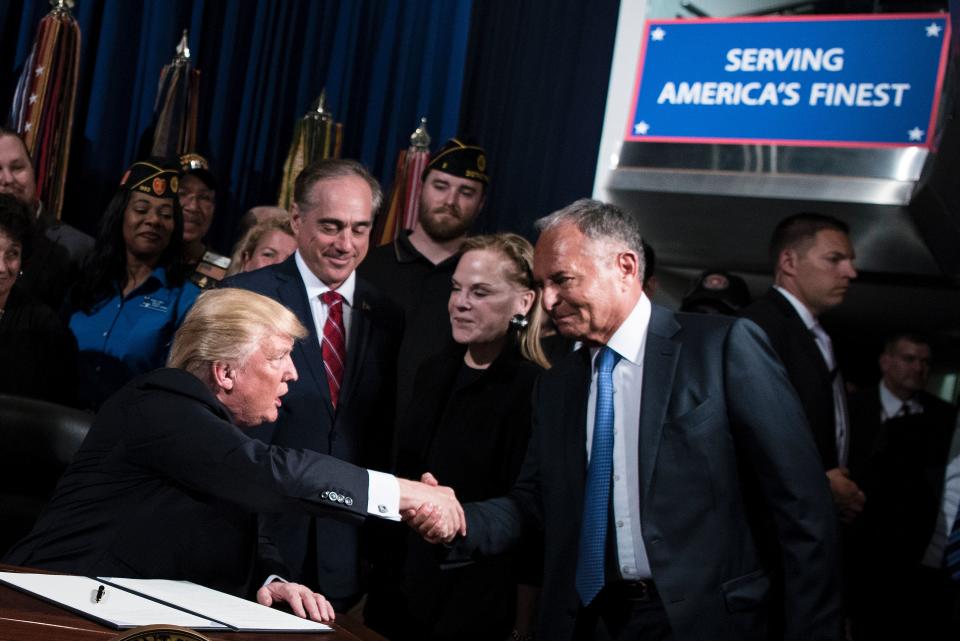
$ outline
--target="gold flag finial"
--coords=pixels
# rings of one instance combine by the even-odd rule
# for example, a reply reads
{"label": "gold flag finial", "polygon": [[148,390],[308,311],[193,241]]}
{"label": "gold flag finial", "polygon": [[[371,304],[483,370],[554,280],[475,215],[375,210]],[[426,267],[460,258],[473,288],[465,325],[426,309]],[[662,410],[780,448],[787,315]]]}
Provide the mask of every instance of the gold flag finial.
{"label": "gold flag finial", "polygon": [[431,138],[427,130],[427,117],[422,117],[419,125],[411,135],[410,140],[411,147],[418,150],[428,150],[431,142]]}
{"label": "gold flag finial", "polygon": [[188,45],[188,29],[183,29],[182,37],[176,48],[176,53],[175,64],[182,65],[186,63],[190,59],[191,55]]}
{"label": "gold flag finial", "polygon": [[75,0],[50,0],[50,4],[53,8],[53,12],[58,13],[69,13],[71,9],[73,9],[75,5]]}
{"label": "gold flag finial", "polygon": [[325,88],[323,88],[320,95],[312,105],[309,112],[305,116],[305,118],[309,118],[313,120],[322,121],[332,120],[332,115],[326,108],[326,103]]}

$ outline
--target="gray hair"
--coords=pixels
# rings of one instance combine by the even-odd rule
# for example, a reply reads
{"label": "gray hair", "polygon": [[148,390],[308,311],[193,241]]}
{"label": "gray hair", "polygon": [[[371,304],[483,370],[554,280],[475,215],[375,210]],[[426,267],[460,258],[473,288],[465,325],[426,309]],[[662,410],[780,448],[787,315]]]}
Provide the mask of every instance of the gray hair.
{"label": "gray hair", "polygon": [[350,159],[322,159],[313,162],[306,166],[296,178],[294,188],[294,200],[301,209],[309,209],[310,203],[308,197],[311,190],[319,182],[336,178],[349,177],[357,177],[363,179],[370,188],[372,195],[372,210],[375,216],[382,204],[383,193],[379,183],[361,163]]}
{"label": "gray hair", "polygon": [[534,226],[541,233],[564,224],[572,224],[587,237],[595,241],[613,242],[624,246],[637,254],[639,262],[639,276],[643,281],[646,266],[643,241],[638,222],[634,216],[615,205],[596,200],[584,198],[576,201],[565,207],[535,221]]}

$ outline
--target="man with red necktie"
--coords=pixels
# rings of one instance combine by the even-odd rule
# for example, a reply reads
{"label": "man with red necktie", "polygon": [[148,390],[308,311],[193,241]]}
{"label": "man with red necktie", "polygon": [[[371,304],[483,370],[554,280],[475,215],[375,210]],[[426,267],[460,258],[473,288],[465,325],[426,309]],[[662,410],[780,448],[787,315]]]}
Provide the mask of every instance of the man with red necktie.
{"label": "man with red necktie", "polygon": [[[226,285],[245,288],[272,297],[293,311],[312,334],[294,348],[293,359],[301,378],[292,383],[275,422],[250,433],[271,444],[313,450],[373,469],[389,469],[397,352],[403,329],[403,312],[354,271],[367,253],[374,214],[383,200],[379,184],[361,164],[351,160],[321,160],[306,167],[297,178],[292,215],[298,250],[285,262],[231,278]],[[360,531],[356,526],[331,519],[290,515],[272,515],[264,519],[264,533],[274,541],[293,576],[283,577],[310,586],[326,595],[339,612],[353,606],[363,591],[360,579]]]}

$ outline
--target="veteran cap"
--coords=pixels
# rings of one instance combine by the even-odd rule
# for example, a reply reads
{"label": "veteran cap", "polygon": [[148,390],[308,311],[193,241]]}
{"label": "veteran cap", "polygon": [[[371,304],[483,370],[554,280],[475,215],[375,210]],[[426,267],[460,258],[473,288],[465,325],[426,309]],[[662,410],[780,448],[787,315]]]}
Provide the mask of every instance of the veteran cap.
{"label": "veteran cap", "polygon": [[169,160],[157,158],[151,158],[144,161],[136,161],[128,168],[121,179],[119,187],[128,191],[135,191],[162,198],[175,198],[179,187],[179,168],[176,163]]}
{"label": "veteran cap", "polygon": [[707,270],[700,275],[691,289],[683,299],[681,309],[683,311],[718,312],[724,314],[732,315],[751,302],[749,290],[745,281],[740,277],[723,270]]}
{"label": "veteran cap", "polygon": [[489,177],[487,173],[486,153],[482,147],[465,143],[457,139],[453,138],[443,145],[430,160],[423,173],[421,179],[425,180],[430,170],[436,170],[456,176],[476,180],[485,184],[489,184]]}
{"label": "veteran cap", "polygon": [[210,170],[209,162],[202,156],[196,153],[191,152],[181,155],[179,159],[181,171],[183,176],[190,175],[194,175],[204,183],[209,190],[217,191],[217,185],[215,177]]}

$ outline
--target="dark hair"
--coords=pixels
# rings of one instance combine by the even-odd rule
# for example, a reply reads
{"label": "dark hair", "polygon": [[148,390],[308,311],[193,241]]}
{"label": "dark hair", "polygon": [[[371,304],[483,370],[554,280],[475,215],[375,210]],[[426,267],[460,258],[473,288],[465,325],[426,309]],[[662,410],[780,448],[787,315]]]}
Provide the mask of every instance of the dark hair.
{"label": "dark hair", "polygon": [[368,185],[372,193],[372,208],[374,216],[379,209],[383,198],[382,190],[378,182],[360,162],[348,159],[323,159],[309,164],[299,173],[295,181],[294,192],[294,200],[301,209],[306,208],[312,204],[308,200],[309,193],[316,183],[330,179],[354,176],[363,179]]}
{"label": "dark hair", "polygon": [[[71,307],[89,313],[95,304],[113,295],[117,282],[122,283],[126,277],[126,247],[123,235],[124,212],[130,199],[131,192],[121,188],[116,192],[107,206],[101,218],[94,248],[84,264],[80,279],[71,296]],[[182,251],[183,217],[178,198],[174,194],[170,199],[173,207],[174,227],[168,244],[159,257],[156,266],[166,268],[168,286],[175,287],[182,285],[186,278],[186,270],[181,255]]]}
{"label": "dark hair", "polygon": [[13,137],[19,140],[24,149],[25,155],[32,166],[33,161],[30,156],[26,143],[21,134],[14,130],[4,126],[0,125],[0,137]]}
{"label": "dark hair", "polygon": [[802,245],[813,241],[817,233],[823,230],[834,230],[849,235],[849,228],[846,223],[832,216],[809,212],[802,212],[787,217],[778,223],[771,237],[769,248],[769,255],[774,271],[776,271],[780,254],[786,249],[799,249]]}
{"label": "dark hair", "polygon": [[26,205],[10,194],[2,193],[0,197],[0,231],[8,236],[15,242],[20,243],[22,250],[22,256],[24,260],[28,258],[31,250],[33,229],[30,210]]}
{"label": "dark hair", "polygon": [[892,353],[896,343],[902,340],[917,344],[931,346],[931,342],[930,338],[919,332],[905,331],[900,331],[889,335],[885,338],[884,345],[884,353]]}
{"label": "dark hair", "polygon": [[644,240],[642,240],[642,245],[644,254],[643,258],[644,258],[645,267],[643,277],[643,281],[645,285],[651,278],[655,276],[656,262],[656,256],[652,247]]}

